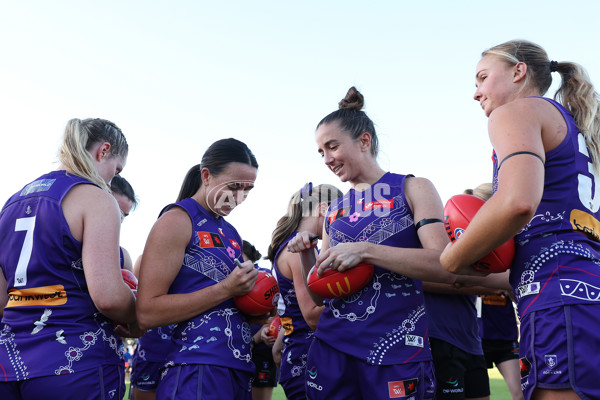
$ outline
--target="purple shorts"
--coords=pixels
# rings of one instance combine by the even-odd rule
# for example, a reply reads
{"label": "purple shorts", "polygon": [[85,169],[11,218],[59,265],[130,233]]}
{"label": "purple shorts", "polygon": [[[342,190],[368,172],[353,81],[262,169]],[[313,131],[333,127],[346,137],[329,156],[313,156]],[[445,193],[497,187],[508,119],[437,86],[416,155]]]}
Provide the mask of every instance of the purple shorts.
{"label": "purple shorts", "polygon": [[22,381],[0,382],[0,399],[4,400],[31,399],[90,400],[121,399],[125,396],[124,365],[105,365],[97,368],[71,374],[49,376],[34,378]]}
{"label": "purple shorts", "polygon": [[362,360],[338,351],[329,346],[319,339],[315,339],[309,351],[306,375],[306,393],[308,399],[399,399],[412,400],[433,399],[435,395],[435,384],[434,367],[432,361],[419,362],[391,365],[370,365]]}
{"label": "purple shorts", "polygon": [[536,388],[551,389],[564,389],[571,388],[583,399],[600,399],[600,355],[597,350],[600,342],[600,330],[597,322],[600,318],[600,305],[571,305],[530,312],[521,322],[520,358],[521,372],[521,384],[525,398],[530,399]]}
{"label": "purple shorts", "polygon": [[156,391],[160,380],[161,369],[165,366],[166,362],[159,362],[143,361],[137,360],[133,366],[131,376],[131,385],[142,391]]}
{"label": "purple shorts", "polygon": [[163,400],[178,400],[182,399],[191,400],[195,399],[212,400],[232,399],[241,400],[252,400],[251,384],[253,373],[212,365],[194,364],[192,365],[179,365],[166,368],[164,376],[157,389],[156,398]]}
{"label": "purple shorts", "polygon": [[307,358],[308,352],[313,340],[312,338],[305,340],[295,340],[283,348],[280,370],[280,378],[279,382],[283,389],[288,400],[306,399],[305,384],[305,377]]}

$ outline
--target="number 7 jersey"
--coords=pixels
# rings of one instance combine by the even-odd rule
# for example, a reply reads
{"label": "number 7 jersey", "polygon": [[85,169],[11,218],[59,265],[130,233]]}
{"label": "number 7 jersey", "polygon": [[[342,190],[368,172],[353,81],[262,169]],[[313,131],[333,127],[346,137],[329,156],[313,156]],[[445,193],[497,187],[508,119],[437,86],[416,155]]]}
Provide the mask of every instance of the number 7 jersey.
{"label": "number 7 jersey", "polygon": [[89,294],[81,260],[82,243],[73,238],[62,210],[62,200],[76,184],[92,184],[88,180],[62,171],[55,171],[41,177],[27,185],[8,200],[0,214],[0,265],[7,283],[8,301],[4,309],[3,328],[0,332],[0,381],[18,381],[36,377],[73,373],[107,364],[119,364],[122,353],[122,342],[114,334],[111,321],[97,311]]}

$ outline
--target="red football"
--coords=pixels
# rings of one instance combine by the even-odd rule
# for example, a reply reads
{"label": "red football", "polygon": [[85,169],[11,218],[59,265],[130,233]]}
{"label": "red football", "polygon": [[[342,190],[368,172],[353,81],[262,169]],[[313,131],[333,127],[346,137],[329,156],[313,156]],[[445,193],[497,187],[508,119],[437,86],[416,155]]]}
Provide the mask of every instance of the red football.
{"label": "red football", "polygon": [[130,271],[126,269],[121,269],[122,277],[124,282],[129,286],[133,293],[137,296],[137,291],[138,281],[134,274]]}
{"label": "red football", "polygon": [[[135,296],[137,297],[137,291],[138,281],[134,274],[130,271],[126,269],[121,269],[121,272],[123,280],[129,287]],[[127,324],[119,323],[115,323],[115,326],[121,325],[125,330],[126,328]]]}
{"label": "red football", "polygon": [[270,336],[276,338],[278,337],[278,335],[281,325],[281,321],[279,316],[278,315],[271,321],[268,332],[268,336]]}
{"label": "red football", "polygon": [[[444,210],[444,225],[447,233],[451,241],[456,241],[467,227],[473,217],[485,202],[480,198],[472,195],[460,194],[450,198],[446,204]],[[473,264],[474,268],[479,271],[494,273],[503,272],[510,268],[514,259],[515,249],[514,239],[511,239],[497,248]]]}
{"label": "red football", "polygon": [[317,295],[324,298],[334,298],[345,297],[355,293],[365,287],[372,278],[374,273],[374,268],[373,264],[361,263],[354,267],[342,272],[331,269],[326,269],[320,277],[317,274],[317,270],[314,266],[309,273],[307,280],[307,284],[310,290]]}
{"label": "red football", "polygon": [[279,288],[276,278],[270,273],[263,271],[259,271],[254,287],[250,292],[242,296],[237,296],[233,298],[235,304],[243,313],[254,316],[267,314],[268,313],[275,308],[279,299]]}

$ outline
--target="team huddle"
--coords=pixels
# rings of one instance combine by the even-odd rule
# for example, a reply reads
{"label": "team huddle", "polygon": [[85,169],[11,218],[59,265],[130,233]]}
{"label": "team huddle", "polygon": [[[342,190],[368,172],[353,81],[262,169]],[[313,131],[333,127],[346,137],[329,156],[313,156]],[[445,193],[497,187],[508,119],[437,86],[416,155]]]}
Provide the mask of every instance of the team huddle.
{"label": "team huddle", "polygon": [[[429,179],[382,170],[377,161],[379,143],[374,124],[363,110],[364,96],[352,86],[335,110],[319,121],[313,138],[327,168],[352,188],[346,193],[331,185],[308,183],[291,195],[287,211],[274,228],[267,256],[272,268],[266,275],[254,264],[262,255],[225,219],[253,190],[260,164],[244,142],[231,138],[213,142],[184,178],[176,202],[164,206],[150,232],[143,253],[134,264],[119,242],[120,223],[136,203],[132,188],[120,176],[130,152],[124,134],[113,122],[101,119],[69,120],[59,153],[60,167],[25,185],[7,200],[0,214],[0,305],[0,399],[122,399],[126,393],[123,338],[139,338],[132,365],[130,399],[271,399],[272,387],[280,383],[288,399],[485,399],[491,396],[487,369],[497,365],[514,399],[600,399],[600,374],[594,345],[600,343],[600,331],[594,328],[600,319],[600,103],[585,70],[576,63],[551,61],[540,45],[517,39],[484,51],[476,68],[476,100],[484,111],[493,148],[490,182],[464,192],[480,202],[464,229],[451,229],[440,196]],[[552,83],[552,73],[560,74],[561,84],[553,99],[543,97]],[[251,294],[257,286],[264,287],[265,310]],[[505,255],[502,245],[511,244],[510,262],[489,266]],[[136,278],[122,271],[132,269]]]}

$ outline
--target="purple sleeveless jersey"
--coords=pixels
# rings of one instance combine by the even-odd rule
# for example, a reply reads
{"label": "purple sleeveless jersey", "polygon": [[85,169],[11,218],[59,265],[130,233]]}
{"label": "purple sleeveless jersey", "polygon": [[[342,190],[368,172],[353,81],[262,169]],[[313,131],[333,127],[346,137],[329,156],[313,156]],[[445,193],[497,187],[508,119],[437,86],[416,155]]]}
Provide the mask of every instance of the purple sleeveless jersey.
{"label": "purple sleeveless jersey", "polygon": [[[327,301],[315,334],[318,338],[337,350],[360,359],[371,365],[388,365],[432,360],[428,337],[428,327],[421,282],[376,266],[373,279],[365,288],[352,295]],[[352,189],[342,197],[332,202],[324,225],[329,236],[329,246],[333,247],[340,243],[365,241],[379,245],[410,248],[421,248],[414,224],[414,219],[404,194],[404,184],[407,176],[388,173],[362,193]]]}
{"label": "purple sleeveless jersey", "polygon": [[[177,323],[173,331],[171,347],[168,357],[168,366],[187,364],[210,364],[254,373],[254,365],[251,360],[251,334],[250,327],[242,313],[236,308],[233,299],[228,299],[217,306],[191,319]],[[242,260],[242,241],[236,230],[222,218],[216,218],[202,207],[191,197],[166,207],[163,212],[175,206],[181,207],[188,213],[192,221],[193,233],[186,250],[183,265],[170,287],[169,293],[189,293],[218,283],[226,278],[236,266],[235,259]]]}
{"label": "purple sleeveless jersey", "polygon": [[514,307],[510,297],[503,295],[486,295],[482,297],[481,314],[481,318],[478,318],[479,332],[482,339],[495,340],[518,340],[518,330]]}
{"label": "purple sleeveless jersey", "polygon": [[[516,253],[511,272],[510,279],[518,304],[519,313],[522,319],[528,312],[568,304],[600,304],[600,185],[600,177],[593,167],[583,136],[579,131],[571,114],[561,105],[553,100],[544,98],[553,104],[562,114],[567,124],[568,132],[562,143],[546,154],[544,189],[542,199],[533,218],[515,237]],[[494,152],[494,189],[497,189],[498,159]]]}
{"label": "purple sleeveless jersey", "polygon": [[296,295],[293,281],[281,274],[277,266],[277,258],[282,250],[286,248],[288,242],[297,235],[295,231],[280,247],[277,251],[273,265],[273,270],[275,271],[280,290],[280,296],[278,304],[278,314],[285,332],[280,371],[280,381],[285,391],[287,382],[295,379],[301,381],[301,385],[303,390],[308,351],[314,338],[314,333],[305,321],[300,309]]}
{"label": "purple sleeveless jersey", "polygon": [[477,320],[477,315],[474,302],[476,297],[471,295],[447,294],[425,292],[425,301],[429,324],[429,336],[449,343],[457,347],[467,353],[475,355],[483,355]]}
{"label": "purple sleeveless jersey", "polygon": [[134,357],[134,367],[136,362],[136,361],[159,362],[166,363],[167,357],[169,351],[172,332],[174,325],[172,325],[149,329],[146,334],[138,339],[138,343]]}
{"label": "purple sleeveless jersey", "polygon": [[62,200],[72,187],[78,184],[92,184],[88,180],[62,171],[54,171],[27,185],[7,201],[0,215],[0,264],[6,278],[9,297],[3,316],[4,329],[0,332],[0,379],[4,381],[17,381],[38,377],[74,373],[109,364],[122,365],[123,348],[120,338],[114,335],[112,322],[99,313],[95,307],[88,291],[81,260],[82,244],[73,238],[62,211]]}

